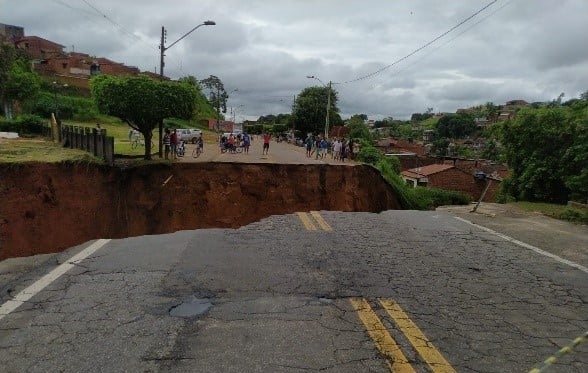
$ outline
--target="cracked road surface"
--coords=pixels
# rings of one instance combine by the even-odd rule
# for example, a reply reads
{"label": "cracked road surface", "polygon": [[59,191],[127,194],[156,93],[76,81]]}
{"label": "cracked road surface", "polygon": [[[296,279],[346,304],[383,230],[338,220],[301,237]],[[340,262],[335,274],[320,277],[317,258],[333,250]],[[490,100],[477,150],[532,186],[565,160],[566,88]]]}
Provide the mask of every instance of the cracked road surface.
{"label": "cracked road surface", "polygon": [[[79,262],[15,310],[0,319],[0,373],[25,372],[369,372],[404,372],[396,353],[378,349],[374,329],[368,332],[365,319],[378,320],[386,328],[375,332],[389,335],[406,360],[406,366],[418,373],[433,372],[491,373],[526,372],[588,329],[588,273],[522,247],[455,218],[445,212],[389,211],[378,214],[320,211],[326,227],[314,219],[316,230],[310,230],[299,214],[274,216],[236,230],[216,229],[177,232],[173,234],[112,240]],[[91,242],[52,257],[49,261],[1,284],[0,305],[88,246]],[[588,347],[583,344],[548,369],[548,373],[585,373],[588,369]],[[429,361],[436,351],[447,361],[448,367]],[[365,317],[358,312],[358,304],[371,312]],[[427,348],[432,352],[428,356],[421,351]]]}

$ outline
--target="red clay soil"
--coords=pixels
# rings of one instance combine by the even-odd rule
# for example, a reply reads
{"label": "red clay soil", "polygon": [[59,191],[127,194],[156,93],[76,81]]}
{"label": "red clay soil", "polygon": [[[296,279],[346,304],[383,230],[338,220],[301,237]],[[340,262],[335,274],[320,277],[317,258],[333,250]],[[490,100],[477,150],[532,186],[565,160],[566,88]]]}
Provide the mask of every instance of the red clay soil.
{"label": "red clay soil", "polygon": [[29,163],[20,165],[0,164],[0,259],[54,252],[97,238],[121,238],[140,235],[169,233],[181,230],[204,228],[236,228],[272,215],[314,210],[379,212],[385,210],[401,208],[397,197],[376,170],[368,166],[356,166],[220,163],[161,164],[128,168],[116,168],[87,164],[62,164]]}

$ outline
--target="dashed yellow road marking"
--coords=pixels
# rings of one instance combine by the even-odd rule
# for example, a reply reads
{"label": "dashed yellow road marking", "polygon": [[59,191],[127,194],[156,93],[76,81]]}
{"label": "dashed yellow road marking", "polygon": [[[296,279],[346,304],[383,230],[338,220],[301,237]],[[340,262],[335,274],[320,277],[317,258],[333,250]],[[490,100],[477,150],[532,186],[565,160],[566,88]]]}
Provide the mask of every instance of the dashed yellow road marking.
{"label": "dashed yellow road marking", "polygon": [[416,373],[406,357],[387,330],[381,321],[372,309],[368,302],[364,299],[351,298],[350,301],[373,341],[378,349],[386,358],[386,362],[391,372],[396,373]]}
{"label": "dashed yellow road marking", "polygon": [[397,325],[400,330],[407,338],[423,359],[429,366],[434,373],[457,373],[453,367],[449,363],[435,347],[431,343],[420,329],[408,316],[395,301],[388,299],[381,299],[380,302],[384,308]]}
{"label": "dashed yellow road marking", "polygon": [[318,211],[311,211],[310,213],[314,218],[318,224],[321,228],[322,229],[326,231],[331,231],[332,229],[330,225],[324,220]]}
{"label": "dashed yellow road marking", "polygon": [[302,212],[297,212],[297,214],[307,230],[312,231],[316,231],[317,229],[315,225],[313,223],[310,218],[306,213]]}

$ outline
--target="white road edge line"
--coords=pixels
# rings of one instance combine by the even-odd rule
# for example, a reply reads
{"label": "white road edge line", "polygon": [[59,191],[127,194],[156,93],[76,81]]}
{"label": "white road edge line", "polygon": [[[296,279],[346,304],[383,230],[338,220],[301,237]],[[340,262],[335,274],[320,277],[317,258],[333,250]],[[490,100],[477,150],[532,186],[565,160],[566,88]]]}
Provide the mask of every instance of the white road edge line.
{"label": "white road edge line", "polygon": [[588,268],[579,264],[563,258],[521,241],[515,239],[506,235],[500,233],[493,230],[459,217],[453,217],[456,219],[485,231],[493,234],[503,239],[516,244],[520,246],[531,250],[539,254],[553,259],[559,262],[570,266],[580,270],[588,274]]}
{"label": "white road edge line", "polygon": [[37,294],[47,286],[64,274],[87,257],[91,255],[111,240],[109,239],[99,239],[72,257],[67,261],[63,263],[22,291],[16,295],[13,299],[6,302],[0,306],[0,320],[15,310],[30,299]]}

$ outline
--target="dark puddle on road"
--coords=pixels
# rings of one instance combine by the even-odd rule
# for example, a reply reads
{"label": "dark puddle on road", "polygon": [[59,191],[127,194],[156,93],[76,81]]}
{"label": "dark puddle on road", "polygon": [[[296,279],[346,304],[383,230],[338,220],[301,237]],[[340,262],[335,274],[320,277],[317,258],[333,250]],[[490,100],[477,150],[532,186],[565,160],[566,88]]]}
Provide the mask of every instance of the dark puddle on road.
{"label": "dark puddle on road", "polygon": [[206,313],[212,306],[212,304],[209,299],[205,298],[193,298],[183,302],[178,305],[171,308],[169,312],[170,316],[177,317],[192,318],[200,316]]}

